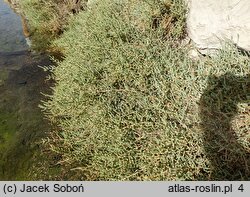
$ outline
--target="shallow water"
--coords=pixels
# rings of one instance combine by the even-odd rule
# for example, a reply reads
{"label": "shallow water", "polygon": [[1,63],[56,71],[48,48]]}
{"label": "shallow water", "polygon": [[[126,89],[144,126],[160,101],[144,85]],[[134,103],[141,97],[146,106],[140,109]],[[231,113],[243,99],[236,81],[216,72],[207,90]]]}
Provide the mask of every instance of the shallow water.
{"label": "shallow water", "polygon": [[40,55],[30,51],[27,45],[23,34],[21,17],[16,14],[3,0],[0,0],[0,180],[33,180],[30,177],[31,171],[31,167],[35,165],[37,161],[36,162],[33,155],[38,155],[39,150],[37,144],[46,134],[49,128],[47,121],[43,118],[43,114],[38,106],[44,98],[41,93],[48,93],[51,82],[45,80],[48,74],[41,67],[52,64],[46,55]]}
{"label": "shallow water", "polygon": [[21,17],[15,13],[13,11],[9,6],[4,0],[0,0],[0,52],[9,52],[27,50],[28,48],[25,37],[24,37],[22,28]]}

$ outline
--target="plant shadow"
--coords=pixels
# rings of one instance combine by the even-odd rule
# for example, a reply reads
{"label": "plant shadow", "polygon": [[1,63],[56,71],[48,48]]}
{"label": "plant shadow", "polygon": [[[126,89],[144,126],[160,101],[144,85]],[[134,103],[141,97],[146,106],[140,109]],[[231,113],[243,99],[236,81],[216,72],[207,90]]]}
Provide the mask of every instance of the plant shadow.
{"label": "plant shadow", "polygon": [[[244,76],[236,76],[230,73],[227,73],[219,77],[210,76],[208,80],[208,85],[200,99],[200,110],[201,124],[203,131],[203,136],[205,152],[211,163],[211,172],[206,176],[205,180],[250,180],[250,139],[243,145],[239,142],[239,138],[232,126],[232,122],[239,113],[237,105],[240,103],[244,103],[249,110],[250,102],[250,75]],[[249,129],[250,125],[245,125],[242,130],[245,136],[250,134]],[[248,111],[244,112],[241,118],[245,119],[249,118],[250,112]]]}
{"label": "plant shadow", "polygon": [[45,138],[50,130],[50,124],[45,118],[39,106],[42,100],[47,99],[41,93],[46,94],[50,94],[52,90],[53,81],[48,79],[49,72],[45,72],[42,68],[53,64],[47,55],[33,54],[27,51],[21,51],[17,52],[10,52],[0,53],[0,75],[4,70],[4,75],[0,76],[0,159],[0,180],[30,180],[32,169],[38,162],[35,157],[42,156],[41,149],[42,146],[40,142],[43,138]]}

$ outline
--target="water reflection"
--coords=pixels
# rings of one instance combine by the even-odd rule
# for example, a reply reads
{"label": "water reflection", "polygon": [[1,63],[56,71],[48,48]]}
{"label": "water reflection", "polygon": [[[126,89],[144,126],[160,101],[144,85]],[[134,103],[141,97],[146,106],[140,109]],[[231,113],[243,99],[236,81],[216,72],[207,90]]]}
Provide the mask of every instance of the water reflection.
{"label": "water reflection", "polygon": [[30,169],[38,162],[35,157],[40,158],[40,148],[37,144],[46,134],[49,129],[48,122],[44,119],[41,111],[38,106],[44,98],[41,93],[50,94],[51,80],[45,80],[48,74],[41,67],[51,65],[51,61],[46,54],[31,53],[28,49],[26,42],[25,37],[30,35],[25,34],[25,21],[10,8],[9,5],[2,0],[0,0],[0,180],[23,180],[30,179]]}
{"label": "water reflection", "polygon": [[28,47],[26,43],[26,40],[23,34],[22,23],[21,17],[15,13],[11,9],[7,3],[2,0],[0,0],[0,52],[10,52],[26,50],[28,49]]}

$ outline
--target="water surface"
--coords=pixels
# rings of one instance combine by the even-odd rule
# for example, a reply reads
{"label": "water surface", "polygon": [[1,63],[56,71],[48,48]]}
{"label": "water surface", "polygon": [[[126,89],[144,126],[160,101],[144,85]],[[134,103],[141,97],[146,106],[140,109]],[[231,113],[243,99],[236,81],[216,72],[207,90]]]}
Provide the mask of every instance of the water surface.
{"label": "water surface", "polygon": [[51,82],[46,80],[47,73],[41,67],[52,64],[47,56],[30,52],[23,34],[21,17],[12,10],[6,2],[0,0],[0,180],[35,180],[31,177],[35,175],[31,170],[33,166],[37,164],[40,158],[40,149],[37,144],[46,134],[49,128],[47,121],[44,118],[38,105],[41,104],[41,100],[45,99],[40,92],[48,93]]}
{"label": "water surface", "polygon": [[21,17],[12,10],[9,6],[4,0],[0,0],[0,52],[9,52],[27,50],[28,48],[25,38],[23,34],[21,19]]}

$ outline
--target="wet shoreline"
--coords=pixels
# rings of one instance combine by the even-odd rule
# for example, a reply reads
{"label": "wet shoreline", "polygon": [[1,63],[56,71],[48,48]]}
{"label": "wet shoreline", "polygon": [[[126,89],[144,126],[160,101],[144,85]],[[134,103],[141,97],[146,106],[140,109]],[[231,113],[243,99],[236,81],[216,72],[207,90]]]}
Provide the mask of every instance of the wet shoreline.
{"label": "wet shoreline", "polygon": [[[42,67],[44,67],[52,64],[49,57],[44,54],[37,54],[30,51],[23,35],[22,19],[12,11],[4,1],[0,0],[0,19],[4,18],[8,21],[0,22],[0,180],[30,180],[30,169],[37,161],[34,160],[34,155],[40,152],[38,145],[37,145],[41,139],[47,135],[50,127],[48,122],[44,117],[39,106],[42,100],[46,99],[42,94],[47,94],[51,92],[52,80],[46,80],[49,73],[44,71]],[[3,25],[9,24],[6,22],[10,22],[7,29]],[[12,19],[16,23],[11,23]]]}

